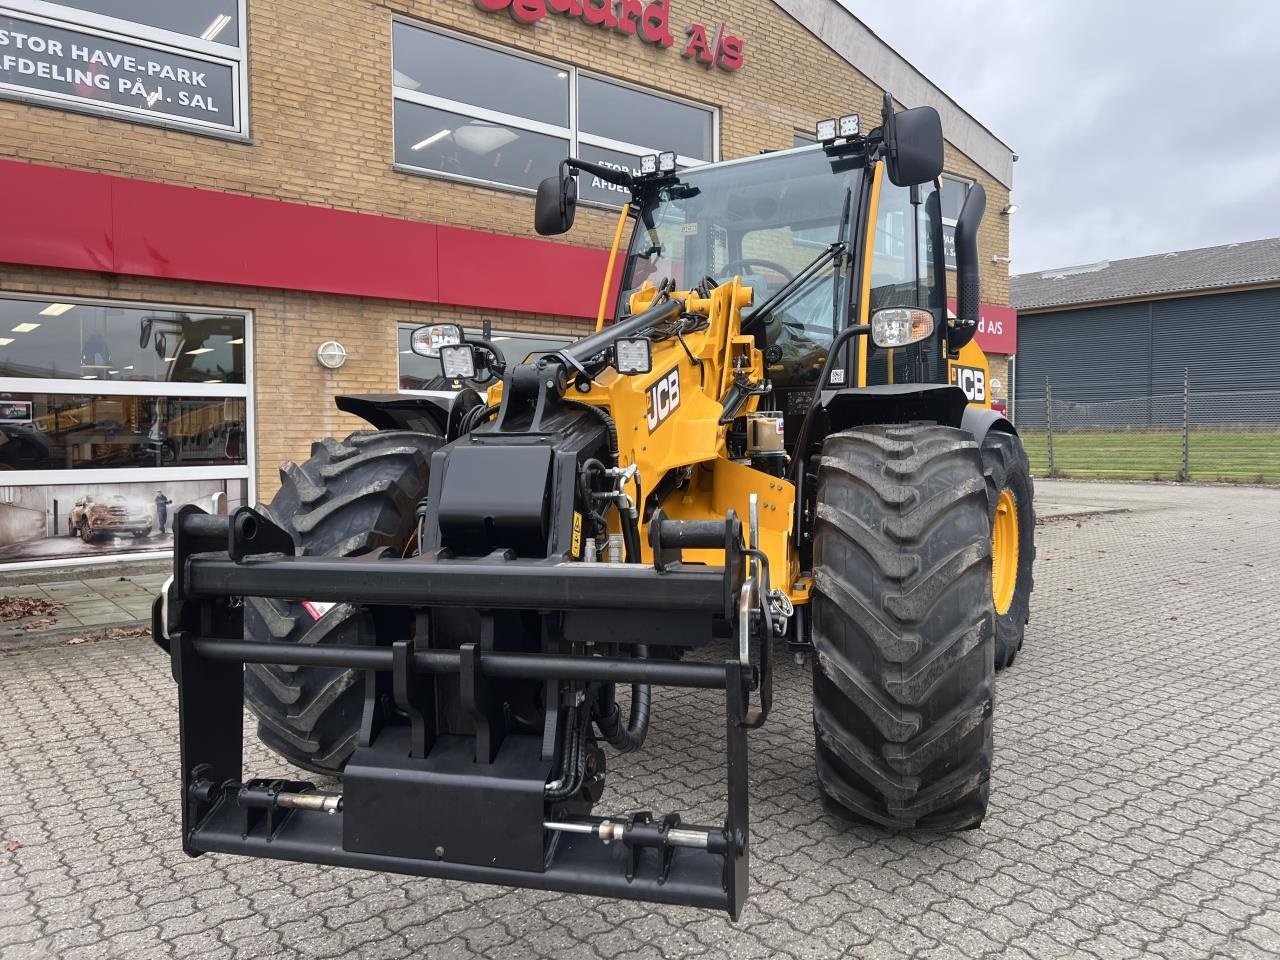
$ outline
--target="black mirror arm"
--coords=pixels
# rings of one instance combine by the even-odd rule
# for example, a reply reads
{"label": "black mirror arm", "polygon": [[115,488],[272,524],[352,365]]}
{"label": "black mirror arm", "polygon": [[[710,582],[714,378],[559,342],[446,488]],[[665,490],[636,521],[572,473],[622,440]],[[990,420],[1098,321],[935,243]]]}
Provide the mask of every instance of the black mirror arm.
{"label": "black mirror arm", "polygon": [[619,170],[576,158],[566,158],[561,164],[561,178],[565,176],[565,167],[589,173],[605,181],[628,189],[632,187],[635,179],[629,171]]}

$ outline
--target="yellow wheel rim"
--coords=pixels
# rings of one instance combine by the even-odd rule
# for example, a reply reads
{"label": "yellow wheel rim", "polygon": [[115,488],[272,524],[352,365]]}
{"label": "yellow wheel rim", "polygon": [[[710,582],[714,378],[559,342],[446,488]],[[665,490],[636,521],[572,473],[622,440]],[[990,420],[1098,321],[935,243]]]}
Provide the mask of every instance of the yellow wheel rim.
{"label": "yellow wheel rim", "polygon": [[1006,614],[1012,603],[1016,587],[1019,549],[1019,532],[1017,518],[1017,505],[1011,490],[1003,489],[998,498],[992,532],[992,586],[994,602],[997,614]]}

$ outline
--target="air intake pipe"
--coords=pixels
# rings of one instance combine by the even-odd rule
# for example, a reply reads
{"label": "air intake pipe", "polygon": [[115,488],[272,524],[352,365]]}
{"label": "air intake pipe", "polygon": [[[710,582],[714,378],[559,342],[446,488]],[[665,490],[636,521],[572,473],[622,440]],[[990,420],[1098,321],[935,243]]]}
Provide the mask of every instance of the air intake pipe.
{"label": "air intake pipe", "polygon": [[955,239],[957,266],[957,316],[948,332],[947,342],[949,351],[957,351],[968,343],[977,332],[980,315],[980,268],[978,246],[978,232],[985,211],[986,201],[985,189],[976,182],[970,189],[955,228]]}

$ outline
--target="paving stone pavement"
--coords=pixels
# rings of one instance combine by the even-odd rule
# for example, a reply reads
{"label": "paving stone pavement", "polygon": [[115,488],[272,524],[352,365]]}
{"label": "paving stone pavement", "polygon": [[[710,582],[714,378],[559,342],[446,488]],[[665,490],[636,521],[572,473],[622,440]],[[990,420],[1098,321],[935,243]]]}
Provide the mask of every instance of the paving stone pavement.
{"label": "paving stone pavement", "polygon": [[[71,579],[69,568],[68,579],[0,585],[0,596],[48,599],[63,605],[48,615],[38,615],[0,622],[0,645],[12,643],[20,644],[41,639],[41,634],[85,628],[99,628],[150,620],[152,601],[168,573],[152,573]],[[8,581],[20,579],[21,575],[9,575]]]}
{"label": "paving stone pavement", "polygon": [[[982,829],[957,836],[913,838],[848,828],[820,809],[812,766],[808,679],[789,657],[781,655],[774,717],[752,736],[753,893],[739,924],[707,912],[217,856],[187,859],[178,848],[174,690],[163,654],[140,639],[41,649],[0,657],[0,954],[6,960],[180,957],[557,957],[1013,957],[1276,957],[1280,944],[1280,490],[1040,483],[1041,494],[1117,504],[1129,512],[1048,521],[1040,530],[1037,586],[1026,650],[999,680],[991,810]],[[624,775],[618,762],[604,811],[677,809],[702,822],[720,816],[720,708],[697,692],[659,691],[650,742]],[[253,748],[246,763],[254,774],[285,772],[264,750]]]}

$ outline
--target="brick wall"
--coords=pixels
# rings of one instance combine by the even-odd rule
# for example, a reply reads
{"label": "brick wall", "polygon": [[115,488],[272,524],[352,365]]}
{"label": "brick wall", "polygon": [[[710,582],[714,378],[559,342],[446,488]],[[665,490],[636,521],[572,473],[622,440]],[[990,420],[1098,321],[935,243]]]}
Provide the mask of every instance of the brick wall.
{"label": "brick wall", "polygon": [[[249,0],[250,144],[240,143],[0,100],[0,156],[204,188],[531,236],[532,197],[398,172],[392,168],[390,33],[393,14],[408,16],[720,107],[720,157],[727,159],[790,146],[795,129],[811,130],[818,119],[859,110],[868,119],[878,118],[882,92],[768,0],[672,0],[673,47],[664,49],[552,14],[533,26],[519,25],[505,13],[487,13],[466,0]],[[235,307],[254,310],[259,496],[271,496],[279,460],[305,456],[313,438],[358,426],[331,406],[333,393],[396,389],[396,323],[454,319],[475,327],[484,318],[451,308],[267,290],[0,267],[0,289]],[[1008,303],[1008,270],[990,258],[1008,251],[1007,190],[948,144],[947,171],[982,181],[988,192],[988,215],[980,232],[984,301]],[[737,74],[703,67],[680,56],[685,27],[695,20],[712,28],[721,21],[746,41],[746,64]],[[567,242],[606,246],[617,217],[585,208]],[[575,332],[575,325],[554,318],[515,314],[488,317],[507,329]],[[318,343],[339,338],[351,356],[340,372],[325,372],[313,358]]]}

